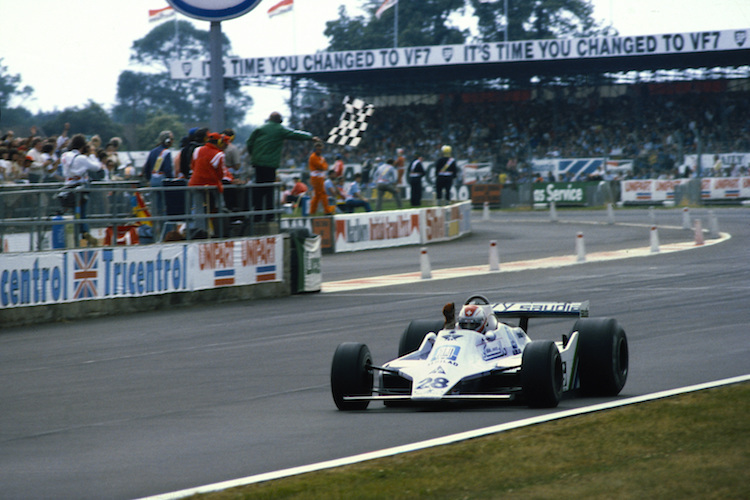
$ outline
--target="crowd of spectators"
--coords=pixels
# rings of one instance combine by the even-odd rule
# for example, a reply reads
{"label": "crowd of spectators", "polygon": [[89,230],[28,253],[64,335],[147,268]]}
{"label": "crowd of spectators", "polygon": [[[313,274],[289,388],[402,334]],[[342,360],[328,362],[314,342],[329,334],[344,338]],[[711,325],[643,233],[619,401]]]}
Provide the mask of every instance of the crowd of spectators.
{"label": "crowd of spectators", "polygon": [[[625,94],[615,97],[602,97],[593,91],[586,97],[567,97],[561,94],[552,99],[531,98],[531,92],[485,92],[476,97],[471,94],[444,95],[439,103],[377,107],[360,145],[342,152],[348,162],[363,163],[378,156],[389,157],[398,148],[404,148],[408,155],[419,152],[428,160],[437,160],[442,143],[452,145],[458,158],[476,162],[489,162],[497,174],[504,173],[513,182],[535,179],[530,168],[530,161],[547,158],[601,158],[633,160],[634,167],[629,176],[639,178],[696,175],[694,167],[690,172],[675,171],[689,154],[715,154],[750,151],[750,92],[731,91],[649,95],[642,87],[632,86]],[[302,128],[322,134],[336,124],[341,110],[325,109],[312,115],[301,124]],[[289,165],[300,164],[304,151],[290,150],[287,159]],[[732,170],[726,169],[717,175],[730,175]]]}
{"label": "crowd of spectators", "polygon": [[[359,147],[332,149],[331,154],[340,154],[344,163],[374,164],[376,157],[392,158],[396,150],[403,147],[408,157],[420,153],[426,161],[438,160],[442,144],[452,144],[455,157],[472,162],[491,164],[493,173],[514,182],[534,181],[536,177],[531,168],[531,161],[548,158],[602,158],[632,160],[634,168],[627,175],[632,178],[682,177],[698,174],[694,165],[686,171],[677,171],[685,162],[686,155],[750,152],[750,92],[728,90],[717,92],[649,93],[644,86],[628,86],[626,92],[616,97],[601,97],[594,87],[585,98],[562,87],[553,98],[541,98],[530,91],[493,91],[476,94],[444,94],[435,103],[377,107]],[[29,136],[17,137],[10,130],[0,134],[0,182],[14,183],[62,181],[59,159],[69,140],[69,129],[51,137],[40,137],[33,127]],[[92,136],[88,144],[106,167],[102,180],[131,178],[136,171],[124,172],[118,151],[122,141],[114,136],[105,143],[97,136]],[[329,130],[337,124],[342,110],[336,106],[323,106],[297,125],[325,138]],[[285,146],[282,167],[306,168],[311,149],[303,143],[290,143]],[[721,169],[706,169],[702,175],[726,175],[747,174],[747,168],[734,165]],[[556,91],[548,88],[542,92],[548,95]]]}
{"label": "crowd of spectators", "polygon": [[[61,159],[62,154],[68,150],[71,138],[70,133],[70,125],[66,124],[60,134],[47,137],[40,136],[36,127],[31,127],[29,136],[16,136],[12,130],[5,131],[0,138],[0,183],[13,184],[52,182],[64,182]],[[118,137],[112,137],[105,144],[99,135],[93,135],[88,141],[84,154],[94,154],[104,168],[91,180],[126,180],[135,177],[135,170],[131,165],[124,168],[119,153],[123,141]]]}

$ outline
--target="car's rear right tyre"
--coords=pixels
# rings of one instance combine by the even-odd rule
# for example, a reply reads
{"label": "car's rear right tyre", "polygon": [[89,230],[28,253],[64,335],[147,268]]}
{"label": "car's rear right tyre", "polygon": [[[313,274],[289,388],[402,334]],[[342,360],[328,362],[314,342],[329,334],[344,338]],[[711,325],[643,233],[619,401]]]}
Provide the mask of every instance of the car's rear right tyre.
{"label": "car's rear right tyre", "polygon": [[550,408],[557,407],[562,396],[563,375],[561,357],[558,349],[554,342],[549,340],[531,341],[524,349],[522,357],[521,378],[522,393],[528,405],[537,408]]}
{"label": "car's rear right tyre", "polygon": [[404,331],[399,342],[398,357],[411,353],[419,348],[425,336],[430,332],[438,332],[444,326],[444,320],[429,320],[422,319],[411,321]]}
{"label": "car's rear right tyre", "polygon": [[580,386],[583,393],[594,396],[615,396],[620,393],[626,382],[629,368],[629,354],[627,338],[623,329],[614,318],[580,318],[572,329],[579,332],[579,339],[578,343]]}
{"label": "car's rear right tyre", "polygon": [[346,401],[344,397],[355,396],[371,396],[373,387],[372,358],[369,348],[365,344],[350,342],[339,344],[334,354],[331,369],[331,388],[334,401],[339,410],[363,410],[367,408],[369,401]]}

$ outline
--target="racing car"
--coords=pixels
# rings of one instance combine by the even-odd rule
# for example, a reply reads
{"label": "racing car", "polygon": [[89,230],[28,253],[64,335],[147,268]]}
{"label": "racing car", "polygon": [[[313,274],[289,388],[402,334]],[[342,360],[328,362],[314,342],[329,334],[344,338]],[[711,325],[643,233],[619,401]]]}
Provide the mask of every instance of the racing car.
{"label": "racing car", "polygon": [[[401,335],[397,358],[382,365],[374,365],[369,348],[363,343],[344,342],[334,352],[331,369],[331,387],[333,399],[339,410],[365,410],[371,401],[382,401],[387,406],[437,402],[518,400],[532,407],[547,408],[557,407],[564,392],[573,391],[595,396],[614,396],[620,393],[627,380],[629,357],[627,337],[622,327],[614,318],[589,318],[589,302],[507,302],[491,304],[483,295],[473,295],[466,300],[456,319],[454,304],[446,304],[443,310],[444,320],[412,320]],[[563,334],[560,341],[533,340],[527,335],[530,318],[556,318],[575,317],[576,321],[568,333]]]}

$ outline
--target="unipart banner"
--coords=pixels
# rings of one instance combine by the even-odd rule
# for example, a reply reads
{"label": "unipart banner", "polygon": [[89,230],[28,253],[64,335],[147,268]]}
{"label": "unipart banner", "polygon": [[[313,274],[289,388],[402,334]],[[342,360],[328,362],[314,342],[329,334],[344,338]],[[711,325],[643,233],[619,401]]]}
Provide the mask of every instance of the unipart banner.
{"label": "unipart banner", "polygon": [[283,239],[279,236],[262,237],[227,241],[105,248],[81,249],[64,251],[0,255],[0,308],[7,308],[125,297],[133,297],[280,281],[283,279]]}
{"label": "unipart banner", "polygon": [[[695,179],[672,179],[670,180],[633,180],[621,181],[621,201],[626,202],[661,202],[674,200],[677,186],[687,182],[695,181]],[[706,200],[722,200],[745,199],[750,198],[750,177],[718,177],[714,178],[701,178],[701,199]]]}
{"label": "unipart banner", "polygon": [[[251,58],[227,58],[223,60],[225,77],[298,75],[382,69],[464,65],[603,58],[629,56],[644,56],[737,50],[748,49],[748,30],[733,30],[673,33],[635,36],[571,38],[548,40],[531,40],[477,44],[410,47],[334,52],[320,52],[315,54]],[[208,78],[210,74],[210,60],[175,60],[170,63],[170,73],[172,79]]]}
{"label": "unipart banner", "polygon": [[701,180],[701,198],[705,200],[721,200],[744,199],[750,198],[750,177],[731,177],[729,178],[705,178]]}
{"label": "unipart banner", "polygon": [[652,201],[661,202],[674,200],[677,187],[682,183],[690,181],[689,179],[649,180],[629,180],[621,182],[621,201],[626,202],[647,202]]}

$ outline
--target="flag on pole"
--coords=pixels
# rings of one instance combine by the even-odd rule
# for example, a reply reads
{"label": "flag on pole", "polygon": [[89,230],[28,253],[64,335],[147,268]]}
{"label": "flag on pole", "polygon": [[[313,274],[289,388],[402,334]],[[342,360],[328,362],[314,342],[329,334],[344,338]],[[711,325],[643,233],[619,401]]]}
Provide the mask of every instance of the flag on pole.
{"label": "flag on pole", "polygon": [[293,7],[293,0],[281,0],[270,8],[267,12],[270,17],[290,11]]}
{"label": "flag on pole", "polygon": [[380,19],[381,15],[387,10],[395,5],[398,1],[399,0],[384,0],[380,7],[377,10],[375,14],[378,19]]}
{"label": "flag on pole", "polygon": [[160,9],[149,9],[149,22],[153,22],[162,20],[172,16],[176,13],[175,12],[172,6],[168,6]]}

